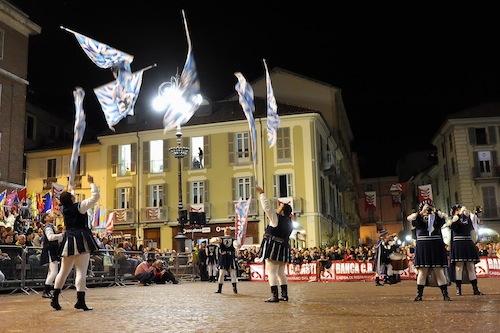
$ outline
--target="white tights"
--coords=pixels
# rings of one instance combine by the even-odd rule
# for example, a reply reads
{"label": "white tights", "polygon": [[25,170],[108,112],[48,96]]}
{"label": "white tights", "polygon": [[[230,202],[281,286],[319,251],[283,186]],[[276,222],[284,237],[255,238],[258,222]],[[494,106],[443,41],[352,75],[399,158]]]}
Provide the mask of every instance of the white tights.
{"label": "white tights", "polygon": [[265,267],[268,278],[269,284],[270,286],[287,285],[287,279],[285,271],[286,264],[283,262],[267,259],[266,260]]}
{"label": "white tights", "polygon": [[52,285],[54,282],[58,273],[59,267],[59,261],[50,261],[48,268],[48,271],[45,282],[45,285]]}
{"label": "white tights", "polygon": [[[475,266],[474,262],[470,261],[465,262],[465,264],[467,269],[468,275],[469,280],[474,280],[476,279]],[[464,262],[455,262],[455,274],[456,280],[461,280],[463,275]]]}
{"label": "white tights", "polygon": [[77,291],[85,291],[86,285],[86,275],[89,263],[90,257],[90,253],[88,252],[86,253],[81,253],[76,255],[68,256],[63,256],[62,261],[61,268],[55,280],[55,289],[61,289],[74,265],[76,274],[75,281],[75,286]]}
{"label": "white tights", "polygon": [[[447,279],[445,273],[445,268],[439,267],[438,267],[433,268],[433,269],[436,276],[436,281],[437,279],[438,286],[447,285]],[[429,269],[430,268],[419,268],[418,270],[417,281],[417,285],[425,285]]]}
{"label": "white tights", "polygon": [[[223,284],[225,275],[226,275],[227,270],[221,268],[220,270],[219,268],[219,273],[218,282],[219,284]],[[237,282],[237,273],[236,269],[231,269],[233,268],[229,269],[229,272],[232,284]]]}

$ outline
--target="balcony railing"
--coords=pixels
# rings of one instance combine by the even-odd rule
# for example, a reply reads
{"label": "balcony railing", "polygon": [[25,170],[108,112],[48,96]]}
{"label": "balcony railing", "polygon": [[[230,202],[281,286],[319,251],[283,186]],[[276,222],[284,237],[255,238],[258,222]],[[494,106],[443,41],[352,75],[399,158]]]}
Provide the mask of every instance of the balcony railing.
{"label": "balcony railing", "polygon": [[[74,189],[81,189],[82,187],[82,175],[75,175],[74,178]],[[69,184],[69,177],[67,177],[68,181]]]}
{"label": "balcony railing", "polygon": [[[255,216],[259,215],[258,205],[257,204],[257,200],[255,199],[251,199],[250,204],[248,215],[249,216]],[[233,218],[235,218],[235,204],[239,201],[229,201],[231,202],[227,202],[227,207],[228,217]]]}
{"label": "balcony railing", "polygon": [[168,221],[169,219],[169,211],[168,207],[164,206],[160,206],[162,207],[151,207],[141,208],[141,222],[153,222]]}
{"label": "balcony railing", "polygon": [[49,177],[43,180],[43,190],[50,190],[52,189],[52,185],[53,183],[57,183],[57,178],[55,177]]}
{"label": "balcony railing", "polygon": [[136,217],[135,210],[131,208],[127,209],[116,209],[112,211],[115,213],[115,219],[114,223],[115,225],[119,225],[130,224],[135,223],[136,219],[134,218]]}
{"label": "balcony railing", "polygon": [[211,204],[209,203],[204,203],[200,204],[188,204],[188,211],[197,212],[204,212],[207,219],[210,219],[211,217]]}

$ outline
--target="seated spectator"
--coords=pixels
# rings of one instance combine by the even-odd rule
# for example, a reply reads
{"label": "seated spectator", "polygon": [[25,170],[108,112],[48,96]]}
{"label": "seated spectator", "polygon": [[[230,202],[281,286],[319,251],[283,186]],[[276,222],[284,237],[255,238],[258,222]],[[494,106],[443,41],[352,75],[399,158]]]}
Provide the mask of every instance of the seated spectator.
{"label": "seated spectator", "polygon": [[177,284],[179,283],[170,269],[165,265],[163,261],[159,260],[156,260],[152,265],[154,268],[154,276],[153,281],[157,284],[164,284],[169,281],[173,283],[173,284]]}
{"label": "seated spectator", "polygon": [[134,274],[135,278],[139,280],[138,285],[148,286],[152,283],[155,275],[153,269],[154,271],[154,267],[152,265],[155,259],[149,258],[147,260],[142,262],[136,267],[135,272]]}

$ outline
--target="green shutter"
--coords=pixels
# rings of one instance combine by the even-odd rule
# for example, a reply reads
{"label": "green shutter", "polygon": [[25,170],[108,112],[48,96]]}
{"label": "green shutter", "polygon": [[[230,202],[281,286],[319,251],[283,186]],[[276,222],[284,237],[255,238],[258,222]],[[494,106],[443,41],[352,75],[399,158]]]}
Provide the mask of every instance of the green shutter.
{"label": "green shutter", "polygon": [[143,173],[147,174],[148,173],[150,172],[150,159],[151,161],[150,154],[150,143],[149,141],[145,141],[144,143],[143,141]]}
{"label": "green shutter", "polygon": [[228,153],[229,165],[234,165],[235,157],[234,138],[234,133],[228,133]]}

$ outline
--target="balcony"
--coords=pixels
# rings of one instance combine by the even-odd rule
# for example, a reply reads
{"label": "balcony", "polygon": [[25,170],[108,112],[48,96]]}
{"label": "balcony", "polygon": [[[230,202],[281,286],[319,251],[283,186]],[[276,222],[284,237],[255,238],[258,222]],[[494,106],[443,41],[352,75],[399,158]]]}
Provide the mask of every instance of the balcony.
{"label": "balcony", "polygon": [[169,219],[169,211],[168,207],[164,206],[160,206],[162,207],[151,207],[141,208],[141,216],[140,221],[145,223],[150,222],[159,222],[168,221]]}
{"label": "balcony", "polygon": [[135,210],[131,208],[127,208],[129,209],[116,209],[112,211],[115,213],[115,218],[114,225],[122,225],[131,224],[135,223],[136,219],[135,220],[136,213],[135,215]]}
{"label": "balcony", "polygon": [[112,177],[120,176],[124,176],[135,175],[137,171],[136,164],[136,162],[122,162],[124,163],[112,164],[111,166]]}
{"label": "balcony", "polygon": [[[255,216],[259,215],[258,204],[257,199],[251,199],[248,214],[248,216],[256,217]],[[229,201],[231,202],[227,202],[227,213],[229,218],[235,218],[235,204],[239,201]]]}
{"label": "balcony", "polygon": [[188,204],[188,211],[191,212],[204,212],[205,214],[206,219],[210,219],[211,217],[211,204],[209,203],[203,203],[201,204]]}
{"label": "balcony", "polygon": [[55,177],[49,177],[43,180],[43,190],[50,190],[52,189],[52,185],[53,183],[57,183],[57,178]]}
{"label": "balcony", "polygon": [[472,177],[476,182],[479,181],[489,181],[496,180],[500,179],[500,165],[490,169],[492,170],[488,172],[484,172],[478,167],[473,167],[472,170]]}
{"label": "balcony", "polygon": [[[82,175],[75,175],[74,178],[74,189],[81,189],[82,187]],[[69,177],[67,177],[68,181],[68,185],[69,183]]]}

